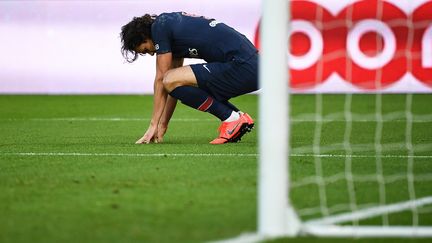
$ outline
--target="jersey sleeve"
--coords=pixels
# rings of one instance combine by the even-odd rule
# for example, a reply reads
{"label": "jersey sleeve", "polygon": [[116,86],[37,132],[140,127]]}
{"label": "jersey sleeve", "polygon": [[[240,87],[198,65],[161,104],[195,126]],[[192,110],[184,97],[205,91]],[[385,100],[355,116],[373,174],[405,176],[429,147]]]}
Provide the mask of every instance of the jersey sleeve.
{"label": "jersey sleeve", "polygon": [[168,16],[165,15],[167,14],[160,14],[156,19],[152,26],[152,39],[155,45],[156,52],[157,54],[161,54],[171,52],[171,35],[172,37],[171,25],[169,24],[169,20]]}

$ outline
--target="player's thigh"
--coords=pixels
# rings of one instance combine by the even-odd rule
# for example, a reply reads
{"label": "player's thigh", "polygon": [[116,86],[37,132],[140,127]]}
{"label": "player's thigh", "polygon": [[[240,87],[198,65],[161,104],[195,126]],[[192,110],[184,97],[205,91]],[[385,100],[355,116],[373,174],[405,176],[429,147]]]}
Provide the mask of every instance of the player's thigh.
{"label": "player's thigh", "polygon": [[206,91],[218,100],[223,101],[254,91],[258,89],[257,70],[257,62],[253,59],[241,63],[232,61],[225,63],[221,63],[217,62],[191,65],[191,67],[194,72],[197,79],[198,87]]}
{"label": "player's thigh", "polygon": [[197,86],[197,80],[194,73],[191,68],[190,66],[183,66],[181,67],[175,68],[170,70],[165,74],[163,82],[165,87],[168,91],[171,91],[177,87],[182,86]]}

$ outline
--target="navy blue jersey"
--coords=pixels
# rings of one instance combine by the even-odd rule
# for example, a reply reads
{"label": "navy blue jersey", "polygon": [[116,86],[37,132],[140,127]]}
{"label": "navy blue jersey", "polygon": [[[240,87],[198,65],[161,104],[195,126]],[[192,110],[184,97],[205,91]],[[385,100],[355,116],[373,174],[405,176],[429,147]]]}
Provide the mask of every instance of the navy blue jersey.
{"label": "navy blue jersey", "polygon": [[213,19],[209,19],[202,16],[195,16],[182,12],[176,12],[172,13],[162,13],[156,18],[152,26],[152,39],[155,45],[157,55],[170,52],[177,58],[198,58],[203,59],[207,62],[226,62],[235,60],[240,62],[247,60],[257,52],[256,48],[253,45],[245,36],[228,26]]}

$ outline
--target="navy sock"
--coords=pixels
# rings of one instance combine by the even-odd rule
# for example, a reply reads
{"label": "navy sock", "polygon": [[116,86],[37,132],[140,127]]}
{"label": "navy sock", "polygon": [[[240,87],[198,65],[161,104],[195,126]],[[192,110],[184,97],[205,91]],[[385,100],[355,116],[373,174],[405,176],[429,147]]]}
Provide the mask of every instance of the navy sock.
{"label": "navy sock", "polygon": [[217,117],[222,121],[227,119],[231,114],[233,110],[229,107],[221,102],[220,102],[212,97],[206,92],[203,90],[193,86],[180,86],[171,91],[170,95],[175,98],[179,100],[184,104],[195,109],[210,113]]}
{"label": "navy sock", "polygon": [[229,107],[231,109],[236,112],[237,112],[241,111],[234,105],[228,101],[223,101],[222,103]]}

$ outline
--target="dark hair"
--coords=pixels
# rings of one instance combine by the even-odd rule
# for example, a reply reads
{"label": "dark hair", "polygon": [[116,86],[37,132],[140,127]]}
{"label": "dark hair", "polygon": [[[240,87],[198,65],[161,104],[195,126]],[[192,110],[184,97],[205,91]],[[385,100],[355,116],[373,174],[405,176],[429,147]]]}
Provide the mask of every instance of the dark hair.
{"label": "dark hair", "polygon": [[147,39],[151,39],[151,26],[157,16],[155,15],[146,14],[141,17],[134,17],[128,24],[124,25],[121,29],[121,33],[120,35],[122,44],[121,51],[123,56],[127,62],[131,63],[135,61],[138,57],[138,53],[135,52],[136,47],[137,47]]}

